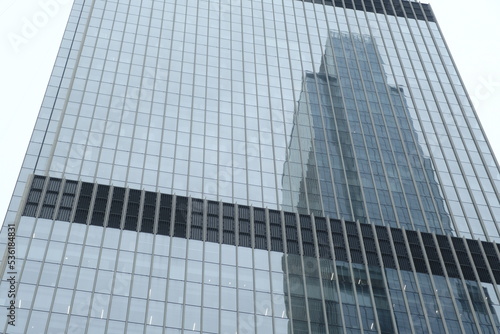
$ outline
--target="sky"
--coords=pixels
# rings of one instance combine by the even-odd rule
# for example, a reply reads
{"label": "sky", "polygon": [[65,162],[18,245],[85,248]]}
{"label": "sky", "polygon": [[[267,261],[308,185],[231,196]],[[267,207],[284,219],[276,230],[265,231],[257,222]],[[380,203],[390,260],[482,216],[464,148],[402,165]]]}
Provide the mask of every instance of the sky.
{"label": "sky", "polygon": [[[1,0],[0,5],[0,158],[0,223],[3,221],[36,119],[70,11],[73,0]],[[500,11],[500,0],[427,0],[422,2],[431,4],[447,43],[478,114],[484,129],[497,157],[500,157],[500,57],[500,20],[496,17]],[[224,0],[210,0],[219,2]]]}

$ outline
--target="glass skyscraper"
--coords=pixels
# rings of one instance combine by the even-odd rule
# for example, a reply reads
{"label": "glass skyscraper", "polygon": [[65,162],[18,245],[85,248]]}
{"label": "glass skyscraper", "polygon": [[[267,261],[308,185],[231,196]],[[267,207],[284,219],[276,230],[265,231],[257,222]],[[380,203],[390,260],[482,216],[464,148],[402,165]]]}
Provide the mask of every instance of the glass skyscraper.
{"label": "glass skyscraper", "polygon": [[500,234],[499,169],[429,5],[407,0],[140,0],[75,0],[63,40],[0,236],[1,267],[0,302],[5,314],[0,333],[496,333],[500,332]]}

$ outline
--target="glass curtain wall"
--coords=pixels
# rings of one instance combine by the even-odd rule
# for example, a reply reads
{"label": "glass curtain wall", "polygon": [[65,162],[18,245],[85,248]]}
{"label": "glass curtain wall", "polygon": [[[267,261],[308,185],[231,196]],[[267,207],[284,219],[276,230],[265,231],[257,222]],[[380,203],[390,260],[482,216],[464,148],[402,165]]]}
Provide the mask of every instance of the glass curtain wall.
{"label": "glass curtain wall", "polygon": [[0,322],[0,331],[11,333],[389,333],[495,333],[499,331],[500,232],[499,169],[429,6],[414,1],[182,0],[75,0],[56,62],[0,236],[2,255],[0,301],[5,310],[11,304],[8,262],[9,223],[16,228],[15,300],[16,326]]}

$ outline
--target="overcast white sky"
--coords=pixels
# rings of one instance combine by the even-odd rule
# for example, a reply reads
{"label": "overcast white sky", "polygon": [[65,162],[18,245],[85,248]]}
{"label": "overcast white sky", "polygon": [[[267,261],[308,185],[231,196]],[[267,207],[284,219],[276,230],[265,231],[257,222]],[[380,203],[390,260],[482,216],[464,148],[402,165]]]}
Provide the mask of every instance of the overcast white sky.
{"label": "overcast white sky", "polygon": [[[3,221],[41,103],[70,10],[72,0],[1,0],[0,5],[0,192],[0,223]],[[449,47],[475,106],[488,137],[498,157],[500,157],[500,22],[497,17],[500,10],[500,0],[425,0],[431,3]],[[12,41],[17,36],[24,38]]]}

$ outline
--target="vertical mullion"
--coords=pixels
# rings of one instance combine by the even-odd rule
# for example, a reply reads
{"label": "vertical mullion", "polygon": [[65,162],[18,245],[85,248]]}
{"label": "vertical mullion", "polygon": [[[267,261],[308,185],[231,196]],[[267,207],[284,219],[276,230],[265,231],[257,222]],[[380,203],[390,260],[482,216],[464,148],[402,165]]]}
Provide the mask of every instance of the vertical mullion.
{"label": "vertical mullion", "polygon": [[[405,307],[406,312],[412,333],[416,333],[415,325],[411,316],[410,303],[406,295],[405,291],[406,285],[403,281],[404,277],[401,274],[402,270],[399,263],[398,252],[395,246],[394,239],[391,230],[388,226],[384,228],[387,233],[388,238],[391,249],[392,257],[394,261],[396,273],[398,277],[399,286],[401,289],[401,293]],[[379,237],[377,237],[377,243],[376,241],[377,250],[382,253],[380,246]],[[420,304],[420,308],[423,309],[424,305]],[[409,249],[405,243],[404,248]],[[389,285],[389,281],[387,281],[387,285]],[[404,233],[401,231],[401,235]],[[375,230],[377,229],[374,225]]]}
{"label": "vertical mullion", "polygon": [[[288,309],[287,309],[289,321],[292,324],[288,326],[290,334],[294,334],[293,325],[293,320],[294,322],[292,308],[290,284],[289,273],[288,257],[289,255],[287,247],[287,237],[286,230],[285,215],[283,209],[280,213],[282,231],[283,251],[283,266],[284,284],[286,289],[284,289],[284,295],[289,297]],[[285,302],[285,308],[286,306],[286,300]]]}
{"label": "vertical mullion", "polygon": [[357,320],[359,327],[360,333],[363,334],[364,332],[361,310],[359,303],[358,294],[357,295],[356,285],[354,281],[355,277],[353,268],[352,263],[351,249],[348,238],[347,233],[345,221],[344,219],[341,219],[341,222],[345,247],[347,256],[347,264],[349,272],[350,278],[351,287],[353,292],[356,310]]}
{"label": "vertical mullion", "polygon": [[[261,113],[260,108],[256,108],[257,114],[257,129],[256,129],[259,134],[259,138],[246,138],[251,140],[255,140],[257,142],[250,143],[257,147],[256,151],[259,152],[258,162],[256,163],[258,171],[260,176],[258,179],[260,189],[259,194],[259,205],[263,206],[264,193],[262,171],[263,173],[262,165],[261,142],[260,135],[262,126],[260,120],[260,115]],[[252,23],[252,31],[253,53],[254,76],[255,82],[255,89],[258,93],[258,87],[257,83],[259,80],[258,74],[259,72],[259,68],[257,60],[256,44],[256,28],[262,28],[264,35],[265,31],[264,16],[261,17],[262,22],[262,26],[258,26],[258,21],[255,19],[254,10],[258,9],[255,1],[251,1]],[[257,105],[259,105],[259,95],[256,94],[256,97],[255,97]],[[255,200],[251,201],[255,203]],[[262,9],[263,5],[261,4]],[[249,141],[246,142],[249,144]],[[267,73],[267,66],[266,71]]]}
{"label": "vertical mullion", "polygon": [[[412,274],[416,288],[416,292],[418,296],[421,308],[423,312],[424,316],[425,323],[429,332],[432,332],[432,327],[430,323],[429,318],[426,307],[426,302],[423,297],[414,261],[413,261],[411,249],[405,230],[403,228],[402,234],[405,245],[409,256],[409,260],[411,268]],[[406,283],[403,289],[405,292]]]}
{"label": "vertical mullion", "polygon": [[[303,129],[303,127],[297,126],[297,138],[298,146],[297,150],[298,152],[301,169],[301,179],[304,189],[308,189],[307,185],[308,181],[306,177],[307,171],[306,164],[307,158],[303,155],[305,155],[305,149],[304,151],[301,144],[303,136],[300,129]],[[305,71],[303,67],[304,62],[303,61],[301,46],[301,42],[300,35],[297,29],[296,34],[297,39],[298,53],[301,66],[301,72],[304,73]],[[296,14],[299,9],[295,7],[295,3],[298,7],[300,6],[297,1],[293,1],[293,5],[294,15],[295,27],[298,27],[297,15]],[[310,203],[307,190],[304,191],[306,206],[306,211],[310,211],[309,204]],[[300,211],[301,209],[298,202],[294,208],[292,202],[292,211]],[[301,8],[304,14],[304,20],[306,20],[306,15],[305,4],[303,1]],[[297,116],[298,118],[299,111],[297,106],[297,109],[294,113],[294,121]],[[310,133],[312,139],[311,129],[304,130]],[[294,178],[290,177],[290,183],[292,184]],[[295,94],[295,88],[294,91],[294,101],[297,101]],[[290,147],[289,150],[292,151],[294,149]],[[289,156],[294,152],[289,152]],[[313,55],[309,49],[311,56]],[[291,135],[293,137],[293,129]],[[307,138],[307,135],[304,137]],[[294,128],[295,130],[295,123]],[[309,33],[308,36],[309,39]]]}
{"label": "vertical mullion", "polygon": [[[236,330],[240,332],[240,326],[241,326],[239,306],[240,304],[240,295],[239,293],[240,289],[239,282],[240,284],[239,277],[240,273],[239,272],[240,265],[239,261],[238,252],[240,248],[239,245],[239,222],[238,215],[239,213],[238,204],[235,203],[233,208],[234,212],[234,235],[235,253],[236,280],[235,284],[236,288],[236,311],[235,309],[236,317]],[[203,323],[203,316],[202,318],[202,325]],[[201,327],[201,331],[204,329]],[[203,307],[202,310],[203,313]]]}
{"label": "vertical mullion", "polygon": [[[168,334],[167,330],[167,316],[168,304],[169,304],[168,300],[169,294],[168,292],[170,284],[170,274],[172,265],[171,264],[172,253],[173,243],[173,238],[171,238],[173,226],[173,216],[175,213],[175,200],[176,196],[174,194],[172,197],[172,205],[170,221],[171,232],[170,232],[169,236],[166,236],[166,239],[169,240],[169,245],[167,257],[169,259],[168,263],[166,279],[165,295],[164,299],[165,303],[165,312],[163,320],[163,333]],[[156,234],[156,239],[160,238],[162,239],[165,237],[161,237]],[[183,326],[183,323],[180,324]]]}
{"label": "vertical mullion", "polygon": [[382,328],[379,320],[379,316],[373,290],[372,277],[371,279],[369,264],[367,258],[366,251],[364,243],[364,237],[362,233],[360,223],[356,221],[356,225],[358,236],[358,240],[360,243],[360,247],[362,255],[364,269],[367,276],[367,283],[370,295],[370,300],[372,305],[374,316],[375,327],[378,333],[381,333]]}
{"label": "vertical mullion", "polygon": [[[470,314],[473,318],[475,327],[478,333],[482,333],[482,329],[480,328],[480,324],[476,314],[475,309],[468,290],[466,281],[464,276],[464,272],[462,268],[461,263],[458,257],[457,251],[455,246],[450,235],[447,235],[448,242],[452,251],[452,254],[458,270],[460,281],[462,285],[463,291],[468,303]],[[460,242],[464,243],[464,239],[454,238],[454,240],[457,240],[457,243]],[[469,259],[468,253],[466,258]],[[458,294],[461,291],[457,291]]]}
{"label": "vertical mullion", "polygon": [[[70,308],[68,314],[68,324],[71,323],[72,317],[78,317],[78,315],[74,315],[73,312],[78,305],[76,303],[79,301],[75,298],[78,291],[78,283],[82,266],[83,259],[85,252],[86,247],[92,247],[86,245],[87,240],[90,226],[86,223],[83,228],[84,232],[83,240],[81,246],[82,252],[79,257],[73,291],[72,298],[70,304]],[[90,305],[80,305],[83,306],[88,306],[89,310],[87,316],[81,316],[87,318],[85,325],[87,329],[90,317],[90,312],[91,310]],[[93,187],[95,191],[97,188],[94,183]],[[68,235],[69,236],[71,232],[69,232]],[[90,293],[92,296],[92,290]],[[68,329],[71,330],[71,327]],[[89,211],[90,213],[90,208]],[[97,269],[96,272],[97,274]]]}
{"label": "vertical mullion", "polygon": [[[326,149],[323,153],[327,155],[329,173],[332,183],[333,200],[335,205],[335,211],[338,217],[343,214],[340,209],[337,197],[337,190],[335,186],[335,177],[332,171],[334,167],[331,161],[335,159],[330,155],[330,144],[328,140],[326,123],[328,112],[332,112],[330,116],[334,124],[334,127],[337,140],[340,144],[340,137],[338,131],[337,121],[333,111],[334,106],[331,88],[334,84],[331,80],[329,73],[326,70],[325,77],[327,86],[329,87],[328,92],[328,101],[332,109],[333,110],[323,110],[321,97],[319,93],[318,84],[317,80],[315,81],[318,94],[319,110],[323,131],[323,135],[325,139],[324,144]],[[321,42],[320,40],[320,46],[323,62],[326,57],[328,41],[331,37],[331,31],[328,20],[327,9],[324,0],[322,2],[323,15],[324,14],[327,32],[327,43],[323,49]],[[322,205],[323,211],[323,216],[332,214],[331,210]],[[335,60],[335,54],[332,47],[332,56]],[[342,155],[342,149],[339,144],[339,150]],[[320,32],[318,26],[318,36],[321,36]],[[332,6],[334,12],[335,14],[335,6]],[[337,66],[336,60],[334,61],[336,68]],[[316,18],[317,18],[316,10],[315,12]],[[337,77],[337,79],[337,85],[339,82]],[[317,170],[318,176],[320,172]],[[323,199],[323,195],[319,198]],[[342,160],[342,165],[345,165]],[[328,199],[324,200],[328,202]]]}
{"label": "vertical mullion", "polygon": [[315,251],[315,255],[316,265],[318,277],[319,287],[321,294],[321,302],[325,327],[325,333],[328,334],[330,333],[329,328],[329,324],[325,299],[325,296],[323,284],[323,280],[321,267],[320,256],[319,246],[317,234],[315,218],[313,214],[310,215],[311,220],[311,224]]}
{"label": "vertical mullion", "polygon": [[265,227],[267,250],[266,249],[267,255],[267,259],[269,266],[268,276],[270,284],[269,299],[271,302],[271,311],[270,309],[271,317],[272,328],[273,334],[276,330],[275,317],[273,306],[273,294],[272,269],[271,255],[270,253],[272,249],[271,240],[271,232],[270,225],[269,210],[267,207],[265,210]]}
{"label": "vertical mullion", "polygon": [[[302,158],[307,160],[302,160],[303,166],[307,166],[304,172],[305,177],[304,186],[306,198],[307,212],[309,214],[311,213],[325,215],[325,210],[318,167],[316,143],[314,124],[314,119],[309,128],[309,132],[311,139],[311,147],[309,152],[305,152],[304,148],[300,147],[301,140],[299,140],[299,145],[301,152],[304,152]],[[316,68],[319,67],[314,62],[314,56],[312,38],[314,37],[310,32],[310,28],[308,24],[308,19],[307,15],[308,11],[305,3],[303,3],[304,15],[304,19],[306,23],[306,31],[308,38],[309,53],[311,58],[311,65],[314,76],[313,75],[316,94],[318,101],[318,111],[322,114],[321,98]],[[307,75],[305,74],[303,87],[306,98],[307,109],[310,114],[308,119],[313,119],[312,110],[310,100],[310,93],[308,87]],[[317,200],[311,195],[307,189],[313,186],[318,187]],[[310,168],[313,168],[317,178],[316,180],[310,180],[307,176]],[[314,14],[314,21],[317,22],[316,8],[318,4],[313,0],[312,10]],[[307,154],[313,156],[314,160],[314,166],[310,166]],[[318,38],[318,42],[322,53],[321,40],[319,28],[317,28]],[[319,200],[320,212],[312,206],[318,200]],[[312,185],[308,185],[308,181],[314,184]]]}
{"label": "vertical mullion", "polygon": [[[89,329],[89,324],[92,314],[93,309],[92,307],[95,299],[96,289],[99,274],[100,270],[100,266],[104,247],[104,243],[106,230],[105,224],[103,222],[103,227],[97,227],[103,229],[103,234],[101,238],[98,256],[96,268],[96,272],[94,277],[94,281],[91,293],[88,317],[86,331],[90,330]],[[111,288],[109,291],[109,302],[107,306],[106,314],[109,316],[111,308],[111,298],[113,294]],[[112,229],[107,232],[110,233],[117,233],[121,234],[119,230]],[[107,326],[109,318],[104,319],[105,326]],[[109,191],[108,196],[109,200],[111,196],[112,191]],[[119,256],[119,250],[116,251],[117,257]],[[108,201],[108,210],[110,205],[110,200]],[[92,229],[89,226],[88,229]],[[102,310],[106,307],[104,306]]]}
{"label": "vertical mullion", "polygon": [[[255,233],[255,227],[254,216],[255,218],[253,207],[252,205],[250,208],[250,227],[252,255],[252,273],[253,289],[252,294],[253,292],[254,308],[254,325],[255,331],[258,327],[257,315],[256,290],[256,285],[255,264],[257,260],[255,256],[256,243],[255,238],[256,240]],[[220,325],[219,323],[219,327],[220,329]]]}
{"label": "vertical mullion", "polygon": [[[295,35],[297,39],[297,43],[299,50],[299,58],[300,56],[300,43],[297,32],[294,33],[289,31],[287,21],[286,8],[293,8],[293,19],[294,23],[293,26],[297,28],[296,10],[295,6],[298,2],[295,1],[291,2],[285,1],[287,0],[282,0],[281,4],[283,8],[284,12],[284,23],[286,38],[286,42],[288,54],[288,63],[290,70],[289,74],[292,79],[293,77],[293,69],[292,58],[290,52],[291,49],[290,44],[290,35]],[[292,181],[290,165],[285,161],[283,175],[283,179],[288,178],[289,184],[292,184]],[[296,95],[295,82],[294,80],[291,80],[291,89],[293,100],[297,101]],[[287,142],[287,161],[292,153],[291,146]],[[289,209],[294,211],[298,208],[292,208],[294,203],[290,202],[290,208]],[[287,120],[286,113],[283,108],[283,120]],[[302,160],[300,158],[301,170],[304,170]],[[301,72],[303,72],[303,64],[301,60],[300,64],[301,68]],[[285,127],[285,137],[288,138],[286,134],[286,124]],[[293,128],[290,135],[291,137],[293,133]],[[282,204],[286,204],[284,199]],[[285,183],[284,179],[282,183]],[[283,239],[286,245],[285,239]]]}
{"label": "vertical mullion", "polygon": [[[174,1],[174,3],[169,9],[172,13],[172,19],[165,18],[165,11],[164,9],[162,16],[162,26],[160,32],[160,41],[162,40],[169,41],[168,62],[166,66],[167,69],[172,69],[172,54],[175,28],[176,16],[178,15],[177,8],[178,1]],[[161,171],[168,167],[163,165],[161,159],[159,159],[158,166],[159,172],[156,183],[158,185],[164,185],[164,187],[174,193],[173,188],[173,184],[175,176],[175,150],[174,148],[172,167],[172,180],[163,180]],[[165,135],[166,131],[161,131],[160,146],[160,152],[164,151],[166,147],[165,143],[167,139]],[[162,129],[167,129],[167,125],[168,117],[163,117]],[[165,92],[168,94],[170,87],[170,80],[166,80]],[[171,33],[168,37],[166,32],[163,32],[168,29],[167,24],[171,24]],[[168,95],[164,102],[164,107],[167,108]],[[178,129],[177,119],[176,122],[176,128]],[[174,144],[176,148],[176,138]],[[160,42],[160,50],[162,44]],[[165,10],[165,3],[164,1],[164,8]],[[159,190],[162,191],[161,187]]]}
{"label": "vertical mullion", "polygon": [[[379,237],[375,225],[371,225],[372,231],[374,238],[376,250],[380,265],[385,268],[381,272],[382,278],[386,292],[389,305],[389,309],[391,317],[392,324],[394,329],[398,328],[397,320],[396,320],[394,308],[392,300],[391,291],[389,287],[389,281],[386,274],[387,269],[383,261],[383,258],[379,241]],[[391,231],[389,227],[385,227],[385,231],[386,231],[391,249],[392,256],[395,266],[395,271],[397,275],[400,287],[403,287],[402,279],[401,275],[401,271],[398,260],[395,255],[396,255],[394,244],[392,237]],[[405,305],[405,309],[408,316],[410,313],[410,309],[408,300],[406,296],[401,289],[401,293],[403,301]],[[412,332],[416,332],[415,331],[412,319],[409,315],[408,318],[408,323]]]}
{"label": "vertical mullion", "polygon": [[[440,297],[437,293],[438,289],[434,281],[432,269],[430,265],[428,256],[426,248],[422,238],[422,235],[420,231],[416,231],[417,237],[418,237],[419,247],[421,248],[425,262],[428,274],[429,279],[437,305],[438,309],[435,313],[439,312],[439,317],[443,326],[445,333],[450,334],[447,323],[444,317],[443,306],[442,308]],[[443,275],[446,269],[442,266]]]}
{"label": "vertical mullion", "polygon": [[[151,38],[146,38],[144,55],[144,59],[142,65],[142,72],[138,97],[138,104],[136,112],[136,121],[133,125],[137,124],[137,120],[141,111],[148,111],[149,121],[151,118],[153,106],[153,102],[151,100],[151,105],[147,110],[146,108],[142,109],[140,105],[140,98],[150,90],[149,95],[153,101],[154,90],[154,81],[156,73],[151,73],[151,70],[147,66],[149,40]],[[142,167],[142,172],[140,178],[140,184],[142,188],[145,184],[145,176],[147,156],[149,139],[149,134],[145,140],[145,149]],[[151,1],[151,9],[145,8],[141,5],[141,10],[139,16],[139,22],[141,17],[149,17],[149,24],[147,30],[149,37],[151,30],[151,21],[154,5]],[[139,213],[138,227],[137,231],[140,231],[139,227],[142,219]],[[147,126],[148,135],[150,124],[147,125]],[[145,82],[148,77],[149,75],[149,81]],[[131,159],[133,153],[131,151]],[[145,15],[142,15],[144,10]],[[146,112],[142,113],[146,115]],[[142,210],[138,211],[142,213]]]}
{"label": "vertical mullion", "polygon": [[[190,173],[192,161],[191,162],[192,151],[193,133],[192,128],[193,130],[194,109],[195,85],[193,84],[191,90],[190,115],[190,119],[189,123],[190,129],[189,133],[188,150],[186,178],[186,190],[190,188]],[[189,74],[183,71],[187,63],[188,62],[183,59],[181,72],[181,76],[184,77],[191,75],[193,76],[193,82],[194,82],[195,71],[195,67],[197,62],[198,54],[194,54],[193,70],[193,74]],[[186,28],[188,23],[188,19],[189,15],[187,10],[189,1],[186,1],[186,11],[184,14],[185,20],[183,36],[186,37]],[[194,44],[197,45],[198,33],[198,24],[195,24],[196,30],[195,35]],[[186,51],[185,48],[186,41],[187,40],[183,39],[183,56]],[[196,12],[196,20],[198,17],[198,9]],[[177,129],[179,129],[178,125],[180,117],[178,117]],[[176,147],[177,145],[177,138],[176,140]],[[174,163],[174,170],[176,168]],[[185,80],[189,82],[191,81]],[[182,86],[181,91],[182,93]],[[174,187],[171,188],[174,189]],[[189,236],[189,234],[186,235]]]}
{"label": "vertical mullion", "polygon": [[[191,212],[191,196],[188,199],[188,204],[186,222],[186,241],[185,257],[184,259],[185,263],[184,282],[184,286],[182,306],[182,316],[181,324],[182,332],[187,329],[185,324],[186,318],[186,309],[187,287],[188,278],[189,258],[189,245],[190,241],[189,236]],[[201,323],[202,315],[200,311],[200,321]],[[175,211],[179,209],[176,204]],[[178,223],[174,222],[174,226]]]}
{"label": "vertical mullion", "polygon": [[326,218],[326,224],[328,235],[329,246],[330,254],[332,261],[331,265],[332,267],[332,271],[331,275],[330,280],[335,282],[335,291],[338,297],[339,310],[341,322],[341,326],[344,333],[348,332],[347,331],[342,300],[342,295],[340,286],[339,282],[339,278],[337,264],[337,260],[335,254],[335,248],[332,235],[331,222],[332,221],[328,215]]}
{"label": "vertical mullion", "polygon": [[456,317],[460,327],[461,331],[465,333],[465,329],[463,325],[462,319],[458,308],[457,302],[455,299],[454,293],[449,277],[446,266],[444,262],[443,256],[441,250],[441,248],[438,242],[437,237],[435,233],[432,233],[433,240],[435,245],[437,246],[436,249],[440,262],[441,265],[443,269],[443,276],[446,282],[447,287],[450,295],[450,298],[452,302]]}
{"label": "vertical mullion", "polygon": [[303,282],[302,286],[304,293],[304,297],[303,295],[306,313],[307,325],[309,333],[312,333],[311,315],[310,312],[311,312],[309,304],[307,288],[307,282],[305,272],[304,257],[305,259],[304,250],[301,229],[300,215],[297,213],[295,214],[296,220],[297,236],[299,248],[300,259],[300,263],[301,267],[300,269],[302,282]]}

